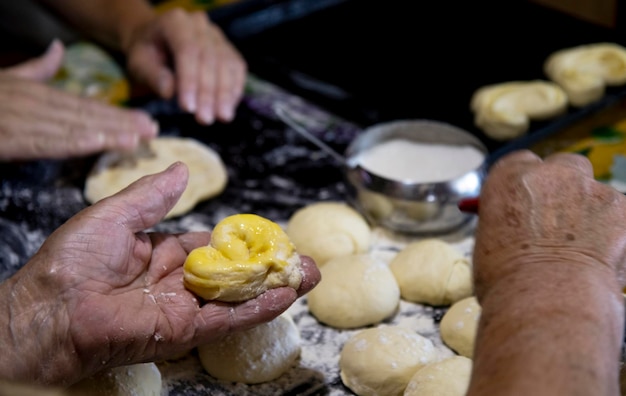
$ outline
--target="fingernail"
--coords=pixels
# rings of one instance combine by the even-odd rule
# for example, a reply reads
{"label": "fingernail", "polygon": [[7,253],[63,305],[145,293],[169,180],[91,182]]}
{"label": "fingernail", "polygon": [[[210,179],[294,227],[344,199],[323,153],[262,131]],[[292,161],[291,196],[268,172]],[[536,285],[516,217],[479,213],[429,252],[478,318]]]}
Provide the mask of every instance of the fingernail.
{"label": "fingernail", "polygon": [[185,94],[184,99],[184,103],[185,109],[189,112],[195,112],[196,108],[196,101],[195,96],[193,93],[189,92]]}
{"label": "fingernail", "polygon": [[213,112],[212,108],[208,106],[203,106],[200,110],[198,115],[201,121],[202,122],[206,124],[211,124],[213,123],[215,118]]}
{"label": "fingernail", "polygon": [[220,107],[220,113],[223,119],[227,121],[231,121],[233,119],[234,115],[234,111],[232,105],[224,104],[223,103]]}

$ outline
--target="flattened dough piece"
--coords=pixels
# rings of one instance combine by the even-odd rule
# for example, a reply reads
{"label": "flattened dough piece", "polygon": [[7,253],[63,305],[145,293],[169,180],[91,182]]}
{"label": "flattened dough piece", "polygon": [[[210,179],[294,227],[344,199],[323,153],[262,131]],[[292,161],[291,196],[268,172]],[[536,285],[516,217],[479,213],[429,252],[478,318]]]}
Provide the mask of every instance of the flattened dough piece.
{"label": "flattened dough piece", "polygon": [[371,229],[364,217],[354,209],[345,203],[325,201],[311,204],[296,211],[289,220],[286,228],[286,232],[300,254],[313,258],[317,265],[321,267],[332,258],[366,252],[370,249],[371,237]]}
{"label": "flattened dough piece", "polygon": [[440,334],[443,342],[449,347],[461,355],[469,358],[473,358],[473,353],[478,324],[482,310],[475,296],[470,296],[454,303],[448,310],[443,317],[440,323]]}
{"label": "flattened dough piece", "polygon": [[162,377],[158,368],[155,363],[149,362],[118,367],[105,370],[79,382],[71,386],[67,391],[67,395],[74,396],[81,396],[85,395],[98,396],[125,396],[129,395],[142,396],[160,396],[162,392]]}
{"label": "flattened dough piece", "polygon": [[289,315],[284,313],[271,321],[247,330],[235,332],[214,343],[198,346],[199,357],[203,368],[212,376],[221,380],[239,382],[247,384],[255,384],[274,380],[286,372],[295,362],[300,355],[301,347],[301,340],[299,330]]}
{"label": "flattened dough piece", "polygon": [[414,374],[406,388],[403,396],[464,396],[469,386],[472,367],[472,360],[463,356],[454,356],[437,362],[431,363],[421,368]]}
{"label": "flattened dough piece", "polygon": [[385,262],[381,260],[373,258],[366,254],[357,254],[330,259],[320,270],[323,279],[307,296],[309,310],[321,322],[336,328],[353,328],[380,323],[395,313],[400,302],[400,290],[394,276]]}
{"label": "flattened dough piece", "polygon": [[186,189],[177,203],[165,217],[170,218],[187,213],[199,202],[217,195],[223,191],[227,183],[227,172],[219,154],[209,147],[192,138],[168,137],[160,137],[151,140],[148,144],[153,155],[143,155],[139,150],[131,160],[122,161],[119,153],[112,152],[103,154],[96,163],[86,180],[84,192],[85,197],[90,203],[94,203],[123,189],[136,180],[144,176],[162,171],[176,161],[183,161],[189,168],[189,181]]}

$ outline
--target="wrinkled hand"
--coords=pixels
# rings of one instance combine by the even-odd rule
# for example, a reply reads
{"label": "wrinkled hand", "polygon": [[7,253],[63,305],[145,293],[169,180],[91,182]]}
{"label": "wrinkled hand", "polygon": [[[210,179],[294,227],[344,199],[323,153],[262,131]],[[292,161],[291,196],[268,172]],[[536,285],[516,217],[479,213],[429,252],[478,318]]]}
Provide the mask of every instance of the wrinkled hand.
{"label": "wrinkled hand", "polygon": [[137,147],[141,139],[150,139],[158,133],[158,126],[146,113],[118,108],[96,100],[81,97],[58,90],[43,83],[53,76],[61,65],[63,54],[63,45],[56,40],[44,55],[40,57],[0,72],[0,135],[2,142],[0,146],[0,161],[46,159],[58,159],[79,156],[84,156],[107,150],[122,150],[131,151]]}
{"label": "wrinkled hand", "polygon": [[140,81],[144,83],[164,98],[169,98],[176,92],[179,105],[183,109],[195,115],[199,123],[210,124],[216,119],[225,122],[231,121],[243,93],[247,69],[245,61],[216,25],[210,22],[205,11],[188,13],[181,9],[176,9],[156,16],[146,24],[136,29],[123,40],[122,47],[128,59],[128,70]]}
{"label": "wrinkled hand", "polygon": [[252,300],[238,304],[211,302],[201,305],[196,297],[184,288],[182,266],[187,254],[195,248],[209,243],[209,233],[192,233],[176,235],[142,232],[158,223],[179,198],[187,183],[188,170],[179,162],[160,174],[144,177],[123,191],[95,204],[76,215],[51,235],[27,265],[14,276],[0,285],[0,307],[6,311],[0,316],[0,329],[5,332],[0,342],[3,353],[0,357],[0,372],[12,379],[31,380],[42,383],[70,383],[106,367],[156,360],[176,355],[234,331],[242,330],[273,319],[285,310],[301,295],[309,291],[320,280],[320,274],[311,259],[304,257],[302,267],[304,279],[298,291],[287,287],[270,290]]}
{"label": "wrinkled hand", "polygon": [[612,270],[618,275],[623,287],[626,246],[626,197],[611,187],[595,180],[590,162],[583,155],[556,153],[543,161],[530,151],[519,151],[506,156],[492,167],[481,192],[481,201],[474,253],[474,273],[477,295],[480,297],[497,282],[505,282],[506,276],[516,271],[519,265],[532,265],[536,263],[574,263]]}

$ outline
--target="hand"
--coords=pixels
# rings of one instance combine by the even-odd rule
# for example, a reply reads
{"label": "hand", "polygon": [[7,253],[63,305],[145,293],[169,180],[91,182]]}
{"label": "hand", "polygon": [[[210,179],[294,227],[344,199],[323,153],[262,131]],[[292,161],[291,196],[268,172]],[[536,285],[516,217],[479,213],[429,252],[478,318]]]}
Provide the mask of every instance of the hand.
{"label": "hand", "polygon": [[561,153],[550,156],[544,161],[529,151],[519,151],[506,156],[492,167],[481,192],[481,202],[474,254],[476,292],[479,298],[498,282],[504,284],[508,275],[519,270],[520,265],[530,267],[547,263],[559,263],[597,267],[599,271],[608,270],[618,275],[623,287],[626,244],[626,197],[611,187],[595,180],[590,162],[582,155]]}
{"label": "hand", "polygon": [[243,93],[247,69],[246,63],[238,52],[225,37],[219,27],[210,22],[205,12],[188,13],[179,8],[156,16],[129,34],[123,40],[122,47],[128,59],[128,70],[140,81],[144,83],[164,98],[169,98],[177,91],[178,102],[181,108],[196,115],[198,122],[209,125],[216,119],[225,122],[231,121]]}
{"label": "hand", "polygon": [[55,159],[88,155],[107,150],[124,150],[131,151],[137,147],[140,140],[155,137],[158,131],[156,123],[144,112],[122,109],[91,99],[76,96],[48,86],[44,82],[56,73],[61,64],[63,56],[63,45],[56,40],[43,56],[0,72],[0,111],[2,144],[0,144],[0,160],[6,161],[11,160]]}
{"label": "hand", "polygon": [[0,357],[0,372],[9,379],[35,381],[39,383],[71,383],[104,368],[167,358],[235,331],[246,329],[275,318],[320,280],[320,274],[311,259],[304,257],[302,267],[304,279],[298,291],[287,287],[269,290],[253,300],[238,304],[211,302],[201,305],[196,297],[182,286],[182,265],[188,253],[195,248],[209,243],[209,233],[191,233],[175,235],[142,232],[158,223],[177,201],[185,188],[188,176],[187,168],[180,162],[161,173],[142,178],[123,191],[83,210],[54,232],[22,270],[0,285],[0,329],[5,332],[0,342],[3,353]]}

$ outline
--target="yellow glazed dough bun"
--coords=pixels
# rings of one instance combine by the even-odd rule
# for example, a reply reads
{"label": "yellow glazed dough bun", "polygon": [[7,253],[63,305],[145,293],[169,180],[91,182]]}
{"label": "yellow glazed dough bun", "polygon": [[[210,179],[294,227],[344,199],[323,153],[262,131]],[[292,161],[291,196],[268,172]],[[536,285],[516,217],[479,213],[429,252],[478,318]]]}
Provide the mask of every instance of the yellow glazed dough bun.
{"label": "yellow glazed dough bun", "polygon": [[335,328],[354,328],[379,323],[396,312],[400,301],[400,293],[398,285],[387,264],[366,254],[339,257],[329,260],[320,270],[322,276],[321,281],[307,296],[309,310],[319,321]]}
{"label": "yellow glazed dough bun", "polygon": [[286,228],[286,232],[300,254],[311,257],[319,267],[323,266],[326,262],[332,258],[366,252],[370,249],[371,237],[371,228],[363,216],[350,206],[344,203],[324,201],[308,205],[296,211],[289,220]]}
{"label": "yellow glazed dough bun", "polygon": [[475,296],[471,296],[454,303],[444,315],[440,323],[440,334],[443,342],[460,355],[470,358],[472,359],[477,329],[481,313],[481,308]]}
{"label": "yellow glazed dough bun", "polygon": [[375,327],[359,331],[346,341],[340,353],[339,365],[342,382],[358,396],[401,396],[414,373],[422,367],[440,359],[439,353],[431,340],[406,327],[398,326],[379,325]]}
{"label": "yellow glazed dough bun", "polygon": [[468,389],[471,376],[472,364],[472,360],[463,356],[454,356],[437,362],[431,363],[419,369],[412,377],[404,392],[403,396],[464,396]]}
{"label": "yellow glazed dough bun", "polygon": [[399,284],[402,298],[410,302],[423,303],[435,306],[448,305],[468,296],[472,295],[473,288],[470,262],[460,252],[447,242],[433,237],[408,244],[390,261],[390,268]]}

